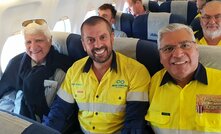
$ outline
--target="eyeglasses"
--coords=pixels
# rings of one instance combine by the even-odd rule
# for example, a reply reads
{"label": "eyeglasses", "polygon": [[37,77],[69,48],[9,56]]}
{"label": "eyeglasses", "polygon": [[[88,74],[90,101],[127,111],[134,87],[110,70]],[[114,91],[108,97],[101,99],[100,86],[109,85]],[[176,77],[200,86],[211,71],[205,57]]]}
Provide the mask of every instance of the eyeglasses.
{"label": "eyeglasses", "polygon": [[168,54],[174,52],[174,50],[178,47],[183,50],[185,51],[188,50],[189,50],[194,46],[192,45],[197,43],[194,41],[186,41],[188,40],[177,43],[180,45],[166,45],[166,46],[159,49],[162,53]]}
{"label": "eyeglasses", "polygon": [[221,21],[221,14],[216,14],[218,15],[211,16],[207,15],[201,16],[202,20],[206,21],[207,22],[211,20],[213,18],[217,21]]}
{"label": "eyeglasses", "polygon": [[47,24],[47,22],[43,19],[33,19],[31,20],[27,20],[22,23],[22,26],[25,27],[31,23],[35,23],[40,25]]}

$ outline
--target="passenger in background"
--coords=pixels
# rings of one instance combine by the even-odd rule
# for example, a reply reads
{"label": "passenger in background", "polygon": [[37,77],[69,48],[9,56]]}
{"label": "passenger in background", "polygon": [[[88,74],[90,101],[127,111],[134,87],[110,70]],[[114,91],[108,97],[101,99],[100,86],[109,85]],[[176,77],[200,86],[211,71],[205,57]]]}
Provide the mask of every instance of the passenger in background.
{"label": "passenger in background", "polygon": [[72,64],[71,60],[66,56],[58,53],[52,45],[52,36],[50,32],[49,28],[44,19],[36,19],[32,20],[27,20],[22,23],[23,29],[22,34],[23,32],[25,42],[26,52],[18,55],[11,60],[8,65],[0,81],[0,99],[1,97],[0,109],[9,110],[7,111],[19,113],[27,117],[41,122],[43,115],[47,115],[49,111],[49,107],[51,104],[58,88],[63,80],[66,71]]}
{"label": "passenger in background", "polygon": [[200,17],[200,9],[203,7],[201,6],[207,2],[211,1],[213,0],[196,0],[196,5],[198,10],[198,14],[197,15],[195,18]]}
{"label": "passenger in background", "polygon": [[81,31],[83,47],[89,56],[86,57],[77,61],[73,65],[68,71],[62,85],[57,94],[57,97],[52,105],[51,110],[47,117],[45,117],[44,124],[60,131],[62,130],[65,125],[65,118],[72,113],[73,109],[71,104],[75,103],[79,106],[78,117],[82,131],[85,133],[115,134],[114,133],[130,134],[134,133],[139,134],[145,134],[145,122],[144,117],[148,107],[148,89],[150,78],[149,72],[146,70],[145,66],[133,59],[127,57],[117,52],[113,51],[114,34],[113,34],[112,29],[107,20],[98,16],[93,16],[84,21],[81,27]]}
{"label": "passenger in background", "polygon": [[163,64],[164,68],[158,72],[152,77],[149,92],[149,96],[150,106],[145,119],[150,122],[156,134],[172,134],[179,133],[188,134],[221,133],[221,128],[220,126],[221,122],[220,118],[221,114],[221,90],[216,90],[221,88],[221,70],[204,67],[199,61],[199,53],[198,46],[195,41],[194,35],[192,29],[185,25],[173,23],[161,29],[158,34],[158,41],[160,57],[160,62]]}
{"label": "passenger in background", "polygon": [[200,30],[195,33],[196,40],[198,44],[202,45],[206,45],[221,46],[221,1],[217,1],[215,0],[206,3],[202,5],[202,7],[200,11],[201,14],[200,19],[200,24],[202,28],[202,31]]}
{"label": "passenger in background", "polygon": [[129,8],[129,12],[135,17],[139,16],[140,15],[149,13],[149,11],[145,9],[145,7],[142,2],[142,0],[126,0],[126,1],[128,4]]}
{"label": "passenger in background", "polygon": [[[115,19],[117,11],[116,10],[114,6],[110,4],[105,4],[101,5],[98,9],[98,12],[99,16],[100,16],[104,18],[112,25],[116,24],[115,23]],[[114,32],[114,36],[117,37],[127,37],[126,33],[125,33],[122,31],[116,30],[118,29],[113,28]]]}

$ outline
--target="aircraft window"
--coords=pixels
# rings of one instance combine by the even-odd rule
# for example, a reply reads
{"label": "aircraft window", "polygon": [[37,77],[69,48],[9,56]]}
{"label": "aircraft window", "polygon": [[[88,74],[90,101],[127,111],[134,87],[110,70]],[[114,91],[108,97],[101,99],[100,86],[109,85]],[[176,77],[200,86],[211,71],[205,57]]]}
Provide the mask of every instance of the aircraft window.
{"label": "aircraft window", "polygon": [[90,17],[93,16],[97,16],[98,14],[96,10],[92,10],[87,12],[85,18],[84,16],[84,20],[85,20]]}
{"label": "aircraft window", "polygon": [[64,17],[62,18],[57,22],[56,23],[53,29],[53,31],[69,32],[71,32],[71,26],[70,19],[68,17]]}
{"label": "aircraft window", "polygon": [[127,2],[125,2],[123,8],[123,12],[128,13],[129,13],[129,9],[128,11],[129,6]]}
{"label": "aircraft window", "polygon": [[3,47],[2,53],[1,56],[1,66],[2,72],[4,72],[7,65],[10,60],[15,56],[25,51],[24,39],[22,35],[22,34],[18,33],[20,34],[13,35],[7,38],[7,39]]}

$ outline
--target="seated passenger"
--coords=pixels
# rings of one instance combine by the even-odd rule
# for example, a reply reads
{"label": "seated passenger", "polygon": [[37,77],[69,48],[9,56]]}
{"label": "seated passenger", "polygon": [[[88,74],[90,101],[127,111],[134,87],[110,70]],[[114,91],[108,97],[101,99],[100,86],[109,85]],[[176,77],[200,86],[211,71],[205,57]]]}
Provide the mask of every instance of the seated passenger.
{"label": "seated passenger", "polygon": [[[98,9],[98,12],[99,16],[100,16],[104,18],[112,25],[115,23],[115,19],[117,11],[116,11],[114,6],[110,4],[105,4],[101,5]],[[114,29],[114,36],[117,37],[127,37],[126,33],[125,33],[122,31],[120,31],[116,29]]]}
{"label": "seated passenger", "polygon": [[84,21],[81,27],[81,32],[83,47],[86,52],[87,52],[88,56],[75,62],[68,71],[55,100],[52,105],[51,110],[47,117],[44,118],[44,124],[60,131],[62,130],[65,125],[66,117],[73,112],[72,104],[76,102],[79,108],[78,117],[82,131],[85,133],[111,134],[116,133],[131,134],[133,133],[144,134],[145,121],[144,116],[148,107],[147,91],[149,84],[150,76],[144,65],[135,60],[125,56],[117,52],[113,51],[114,35],[108,21],[100,16],[93,16]]}
{"label": "seated passenger", "polygon": [[221,1],[211,1],[209,2],[208,2],[203,5],[202,4],[202,9],[200,10],[201,14],[200,19],[200,24],[202,28],[202,30],[197,31],[195,34],[196,40],[198,44],[202,45],[206,45],[221,46]]}
{"label": "seated passenger", "polygon": [[129,7],[129,11],[134,17],[138,17],[137,16],[149,13],[149,11],[145,9],[145,7],[142,2],[142,0],[127,0],[126,2],[127,2]]}
{"label": "seated passenger", "polygon": [[197,43],[196,43],[192,29],[185,25],[181,24],[175,24],[175,23],[161,29],[158,34],[158,40],[160,57],[160,61],[164,67],[164,69],[160,70],[152,77],[149,92],[149,96],[150,106],[145,119],[150,122],[156,134],[176,134],[180,133],[185,134],[213,134],[221,132],[221,128],[220,126],[221,122],[220,118],[221,114],[221,90],[216,90],[221,88],[221,70],[204,67],[199,61],[199,51]]}
{"label": "seated passenger", "polygon": [[[72,63],[67,56],[61,54],[56,51],[52,45],[52,36],[50,32],[49,28],[45,20],[41,19],[35,19],[33,20],[27,20],[22,23],[23,29],[23,33],[25,42],[26,52],[18,55],[11,60],[8,65],[0,81],[0,99],[1,97],[0,109],[8,110],[12,112],[19,107],[18,113],[34,120],[41,121],[43,115],[47,115],[49,111],[49,108],[58,88],[63,80],[65,73]],[[18,102],[20,97],[22,101],[18,103],[14,102],[18,98]],[[9,95],[14,96],[9,99],[8,98]],[[16,92],[18,97],[16,98]]]}

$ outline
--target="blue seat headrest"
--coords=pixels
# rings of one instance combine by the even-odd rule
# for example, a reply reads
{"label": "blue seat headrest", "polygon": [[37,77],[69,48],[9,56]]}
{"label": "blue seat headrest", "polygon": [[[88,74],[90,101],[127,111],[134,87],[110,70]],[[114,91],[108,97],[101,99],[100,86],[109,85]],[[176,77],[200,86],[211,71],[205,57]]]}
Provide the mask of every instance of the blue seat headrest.
{"label": "blue seat headrest", "polygon": [[164,26],[165,26],[171,23],[180,23],[185,24],[185,22],[186,22],[184,18],[178,15],[173,14],[169,13],[151,13],[153,12],[146,14],[138,16],[134,19],[133,28],[132,26],[133,33],[133,37],[145,40],[154,41],[156,42],[158,34],[158,30]]}
{"label": "blue seat headrest", "polygon": [[190,24],[193,19],[194,19],[197,14],[197,7],[195,2],[191,1],[167,1],[165,2],[164,2],[160,5],[159,10],[161,12],[166,12],[179,15],[185,18],[186,21],[188,25]]}
{"label": "blue seat headrest", "polygon": [[145,6],[146,10],[148,10],[152,12],[159,12],[159,5],[156,1],[144,0],[143,1],[143,5]]}
{"label": "blue seat headrest", "polygon": [[134,18],[133,15],[127,13],[123,13],[119,12],[116,14],[116,18],[115,21],[116,19],[115,26],[114,24],[115,29],[125,32],[127,35],[127,37],[132,37],[132,26]]}
{"label": "blue seat headrest", "polygon": [[139,40],[137,44],[136,52],[136,56],[137,60],[138,61],[144,65],[145,65],[145,66],[148,70],[151,76],[164,67],[162,65],[160,62],[160,60],[157,44],[154,42],[143,40]]}
{"label": "blue seat headrest", "polygon": [[73,61],[79,60],[79,59],[84,57],[87,56],[87,53],[84,51],[81,40],[81,36],[77,34],[72,34],[74,33],[70,34],[67,38],[66,44],[67,44],[68,55],[72,58]]}

